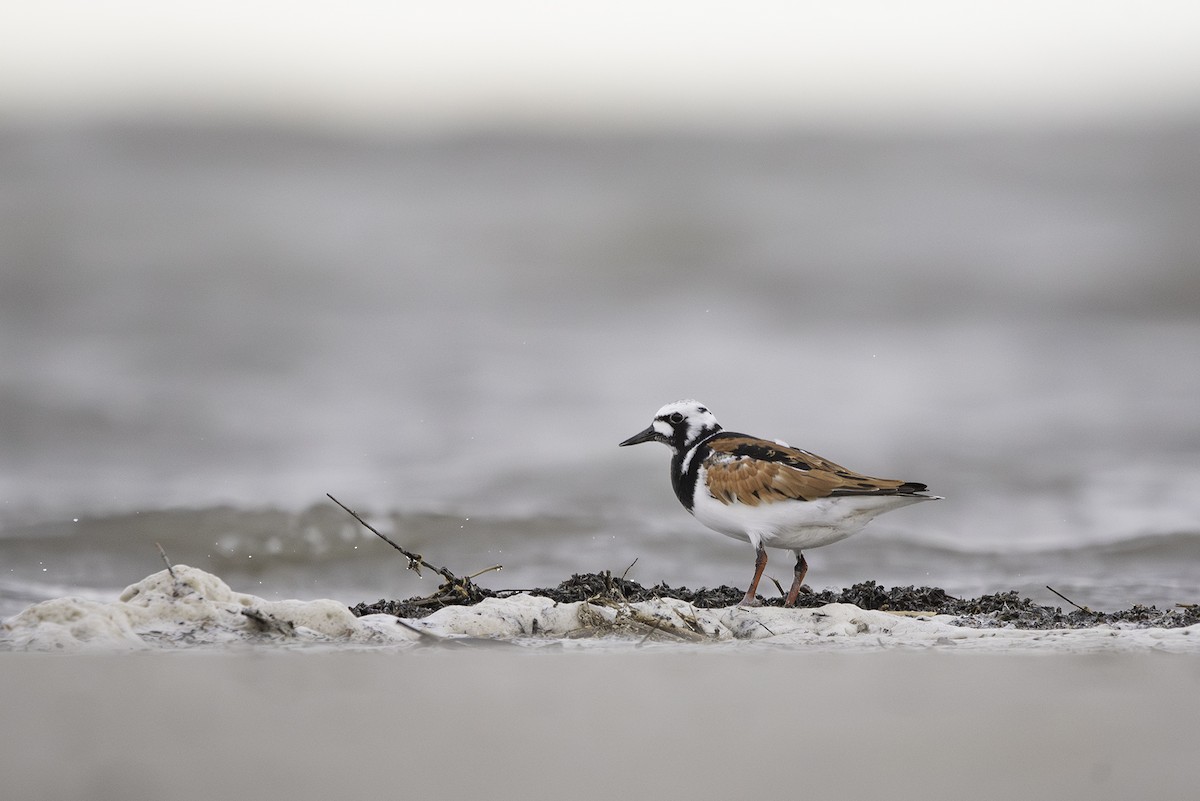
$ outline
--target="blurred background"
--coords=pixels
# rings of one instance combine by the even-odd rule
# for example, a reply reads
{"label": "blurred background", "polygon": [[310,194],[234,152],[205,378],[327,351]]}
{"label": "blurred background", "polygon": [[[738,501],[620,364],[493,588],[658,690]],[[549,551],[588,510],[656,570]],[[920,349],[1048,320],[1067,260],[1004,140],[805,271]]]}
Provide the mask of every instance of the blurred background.
{"label": "blurred background", "polygon": [[[669,3],[645,4],[294,2],[50,2],[0,8],[0,615],[66,592],[103,598],[163,566],[155,547],[262,597],[335,597],[350,603],[431,592],[392,551],[324,500],[328,491],[437,564],[465,573],[503,562],[480,582],[496,588],[554,584],[573,573],[609,569],[646,583],[745,585],[753,566],[750,547],[703,529],[673,499],[665,448],[616,449],[667,401],[697,396],[731,429],[786,440],[865,473],[925,482],[948,500],[890,514],[850,541],[809,554],[812,586],[930,584],[961,595],[1017,589],[1057,606],[1045,583],[1094,608],[1200,601],[1200,14],[1191,3]],[[781,551],[767,570],[787,581],[791,557]]]}

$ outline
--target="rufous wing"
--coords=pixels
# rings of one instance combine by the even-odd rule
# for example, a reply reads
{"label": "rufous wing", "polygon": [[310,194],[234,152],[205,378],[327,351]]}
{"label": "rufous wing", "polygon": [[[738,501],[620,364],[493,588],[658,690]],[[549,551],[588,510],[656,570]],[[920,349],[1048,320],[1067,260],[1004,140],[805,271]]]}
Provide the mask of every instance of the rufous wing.
{"label": "rufous wing", "polygon": [[856,473],[812,453],[765,440],[742,435],[728,435],[715,438],[707,443],[710,451],[704,462],[708,490],[714,498],[725,504],[740,503],[752,506],[786,500],[810,501],[831,496],[916,494],[925,490],[926,486],[918,483],[876,478]]}

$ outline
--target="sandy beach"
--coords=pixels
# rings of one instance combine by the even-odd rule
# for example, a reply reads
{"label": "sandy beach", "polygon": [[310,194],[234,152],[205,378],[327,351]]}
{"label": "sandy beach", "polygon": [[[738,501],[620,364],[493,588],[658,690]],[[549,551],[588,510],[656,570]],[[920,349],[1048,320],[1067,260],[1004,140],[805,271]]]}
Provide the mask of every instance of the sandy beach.
{"label": "sandy beach", "polygon": [[537,651],[499,645],[475,649],[361,653],[235,651],[81,655],[0,654],[4,681],[0,785],[10,799],[314,799],[370,797],[608,798],[616,794],[650,798],[746,798],[753,794],[831,798],[1000,798],[1107,799],[1195,797],[1191,761],[1200,728],[1200,664],[1190,657],[1158,653],[1024,655],[936,652],[807,653],[802,650],[723,652],[656,646],[587,653]]}

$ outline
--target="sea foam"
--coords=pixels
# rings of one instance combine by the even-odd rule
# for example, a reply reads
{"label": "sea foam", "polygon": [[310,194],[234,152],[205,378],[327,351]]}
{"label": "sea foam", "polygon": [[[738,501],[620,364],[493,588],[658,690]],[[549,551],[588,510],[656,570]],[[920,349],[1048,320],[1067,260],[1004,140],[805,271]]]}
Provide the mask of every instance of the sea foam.
{"label": "sea foam", "polygon": [[448,606],[421,620],[404,621],[389,615],[354,616],[344,603],[329,599],[272,601],[234,591],[219,576],[179,564],[127,587],[113,603],[69,597],[38,602],[0,624],[0,649],[46,651],[127,650],[249,646],[363,648],[403,648],[433,644],[473,644],[495,640],[534,647],[554,643],[576,647],[620,648],[632,646],[747,647],[756,645],[818,649],[945,648],[978,650],[1043,649],[1066,651],[1121,650],[1159,650],[1200,652],[1200,625],[1175,629],[1107,627],[1038,631],[1002,628],[981,629],[957,625],[954,616],[898,614],[836,603],[813,609],[749,608],[700,609],[674,598],[626,604],[602,600],[567,603],[524,593],[467,606]]}

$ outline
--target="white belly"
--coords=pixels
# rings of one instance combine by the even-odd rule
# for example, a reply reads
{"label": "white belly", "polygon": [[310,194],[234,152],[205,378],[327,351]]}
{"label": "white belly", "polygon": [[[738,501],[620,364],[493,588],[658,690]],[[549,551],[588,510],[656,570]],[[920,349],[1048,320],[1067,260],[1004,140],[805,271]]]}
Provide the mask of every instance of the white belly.
{"label": "white belly", "polygon": [[[751,506],[739,503],[723,504],[701,489],[696,495],[692,511],[695,517],[706,526],[723,534],[755,545],[794,550],[810,549],[838,542],[860,531],[868,522],[881,513],[933,498],[908,496],[842,496],[806,501],[785,500]],[[703,487],[704,475],[702,469],[697,486]]]}

